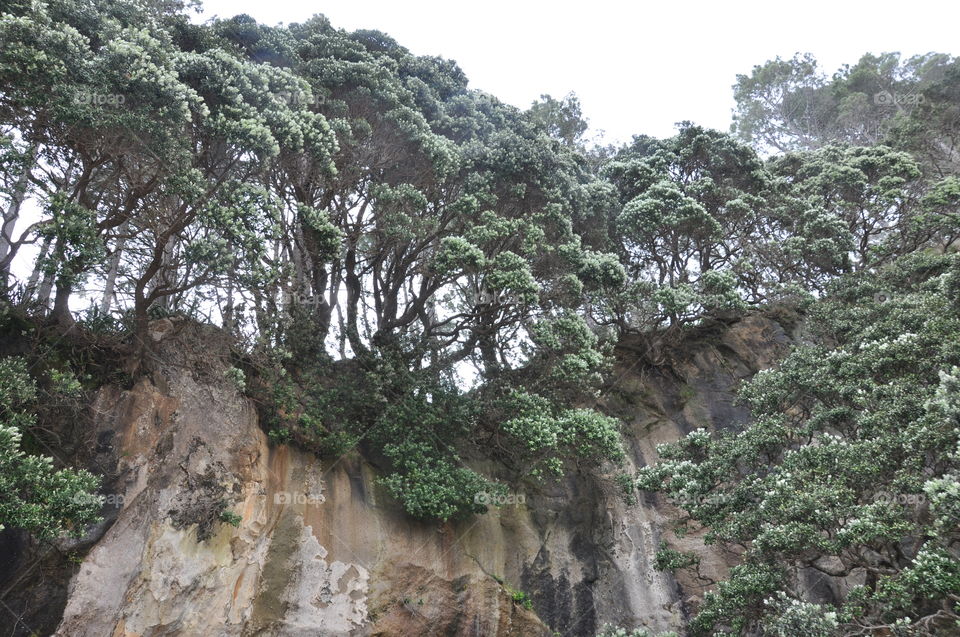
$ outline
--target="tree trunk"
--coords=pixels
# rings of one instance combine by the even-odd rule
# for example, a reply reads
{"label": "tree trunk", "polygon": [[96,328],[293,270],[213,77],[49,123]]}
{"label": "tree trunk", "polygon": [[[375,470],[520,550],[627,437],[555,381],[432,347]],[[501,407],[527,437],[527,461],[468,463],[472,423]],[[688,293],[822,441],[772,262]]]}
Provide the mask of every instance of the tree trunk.
{"label": "tree trunk", "polygon": [[66,280],[62,280],[57,283],[57,286],[53,309],[51,317],[56,323],[63,325],[72,325],[74,320],[69,308],[69,300],[74,286]]}
{"label": "tree trunk", "polygon": [[500,364],[498,360],[496,344],[494,336],[490,333],[481,335],[479,342],[479,349],[484,369],[484,375],[486,379],[491,379],[496,377],[500,370]]}
{"label": "tree trunk", "polygon": [[8,208],[3,214],[2,225],[0,225],[0,290],[5,292],[8,286],[11,262],[16,251],[13,247],[12,242],[13,232],[29,187],[29,181],[38,149],[39,143],[35,142],[28,152],[26,165],[15,186]]}
{"label": "tree trunk", "polygon": [[231,262],[228,270],[227,277],[226,305],[222,313],[223,329],[229,334],[233,334],[234,320],[234,284],[235,262]]}
{"label": "tree trunk", "polygon": [[347,293],[346,322],[346,335],[349,343],[355,355],[359,356],[367,353],[367,349],[361,341],[359,329],[359,315],[358,308],[362,292],[361,282],[355,271],[356,267],[356,251],[352,244],[345,253],[345,281]]}
{"label": "tree trunk", "polygon": [[[161,271],[159,279],[165,287],[170,288],[176,287],[177,272],[173,269],[173,264],[177,240],[175,236],[171,234],[166,243],[163,254],[163,268]],[[168,311],[172,309],[176,304],[172,295],[165,295],[159,299],[161,305]]]}
{"label": "tree trunk", "polygon": [[[52,292],[55,274],[44,272],[43,275],[43,279],[39,289],[38,298],[38,303],[42,305],[44,309],[48,309],[50,297]],[[54,244],[54,253],[57,252],[56,244]]]}
{"label": "tree trunk", "polygon": [[105,315],[110,312],[115,292],[116,280],[118,274],[119,266],[126,240],[126,233],[129,225],[129,221],[124,221],[119,228],[120,237],[117,244],[114,254],[111,258],[110,268],[107,274],[103,296],[100,308],[101,313]]}
{"label": "tree trunk", "polygon": [[41,265],[46,258],[51,246],[51,237],[46,237],[42,243],[40,252],[37,258],[35,266],[27,282],[24,293],[23,302],[29,301],[37,290],[37,286],[40,279],[41,271]]}

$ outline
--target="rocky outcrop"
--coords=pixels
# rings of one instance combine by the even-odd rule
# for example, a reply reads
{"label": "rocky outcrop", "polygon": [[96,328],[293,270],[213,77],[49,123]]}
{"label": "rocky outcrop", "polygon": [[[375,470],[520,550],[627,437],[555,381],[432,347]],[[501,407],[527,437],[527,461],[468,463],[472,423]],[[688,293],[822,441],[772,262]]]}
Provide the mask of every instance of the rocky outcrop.
{"label": "rocky outcrop", "polygon": [[[216,330],[183,323],[156,326],[157,362],[131,389],[103,388],[94,405],[98,441],[116,458],[117,472],[110,491],[121,505],[112,524],[85,556],[70,585],[57,635],[63,636],[434,635],[593,635],[601,623],[680,630],[699,590],[696,582],[680,582],[651,568],[655,554],[674,513],[664,502],[647,499],[631,506],[611,479],[613,471],[628,471],[654,459],[654,446],[702,425],[729,427],[744,422],[746,413],[732,402],[732,391],[739,380],[772,363],[788,339],[778,324],[768,318],[753,316],[686,343],[668,365],[655,367],[642,363],[629,342],[620,347],[616,380],[600,401],[606,409],[627,419],[628,465],[603,474],[595,466],[571,470],[563,481],[523,495],[518,501],[469,520],[441,525],[412,521],[377,487],[373,468],[355,453],[322,465],[312,454],[268,443],[252,405],[225,376],[229,350]],[[720,575],[728,565],[719,554],[704,560],[706,573]],[[522,590],[532,598],[532,610],[512,596]]]}
{"label": "rocky outcrop", "polygon": [[[419,634],[536,635],[550,632],[534,613],[517,604],[492,573],[510,574],[507,538],[490,530],[512,527],[517,537],[530,535],[528,514],[519,510],[511,523],[495,515],[458,526],[437,527],[408,520],[394,506],[380,506],[372,472],[358,457],[347,457],[324,467],[311,455],[285,446],[271,447],[258,425],[254,407],[225,377],[227,350],[215,330],[185,324],[171,330],[169,325],[157,325],[160,364],[128,391],[105,387],[94,405],[100,437],[112,440],[119,462],[114,499],[124,504],[113,525],[85,558],[71,585],[58,636],[258,635],[396,635]],[[221,519],[226,511],[240,517],[236,527]]]}
{"label": "rocky outcrop", "polygon": [[[628,453],[627,472],[657,461],[656,447],[661,443],[672,442],[698,428],[731,429],[742,427],[750,420],[749,409],[736,401],[736,389],[740,382],[773,365],[786,353],[794,339],[777,320],[755,313],[730,325],[715,324],[694,332],[665,352],[658,352],[659,365],[644,365],[642,354],[646,347],[641,338],[620,343],[620,364],[616,383],[601,403],[607,412],[620,416],[627,424],[624,434]],[[682,614],[685,623],[699,605],[706,581],[723,579],[737,556],[704,545],[701,532],[690,531],[681,538],[672,533],[673,523],[682,513],[661,496],[641,495],[639,505],[619,513],[620,537],[625,538],[636,532],[638,522],[650,530],[644,547],[646,559],[636,575],[648,568],[661,541],[674,550],[695,551],[701,558],[699,569],[704,579],[700,581],[687,572],[681,572],[677,582],[672,579],[674,598],[673,610]],[[605,621],[626,626],[642,626],[662,629],[663,623],[649,622],[643,610],[644,606],[633,602],[625,613],[613,606],[603,616]]]}

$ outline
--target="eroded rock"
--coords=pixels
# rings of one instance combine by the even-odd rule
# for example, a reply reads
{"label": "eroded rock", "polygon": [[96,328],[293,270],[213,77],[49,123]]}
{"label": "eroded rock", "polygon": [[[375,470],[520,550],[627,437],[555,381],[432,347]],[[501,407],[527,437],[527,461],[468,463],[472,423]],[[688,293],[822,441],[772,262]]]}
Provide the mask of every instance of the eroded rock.
{"label": "eroded rock", "polygon": [[[675,511],[659,500],[629,506],[610,479],[587,466],[519,502],[457,524],[427,524],[410,519],[376,486],[374,470],[355,454],[324,466],[313,455],[285,446],[270,447],[251,404],[223,379],[229,351],[213,329],[180,324],[163,331],[158,366],[128,391],[104,387],[95,406],[99,439],[110,440],[117,454],[117,494],[123,505],[112,525],[86,556],[72,581],[58,636],[447,635],[592,635],[603,622],[661,630],[681,629],[700,589],[695,582],[680,582],[652,568],[653,556]],[[666,369],[632,364],[629,350],[622,351],[617,386],[606,393],[601,404],[611,412],[628,416],[628,471],[654,460],[656,443],[674,440],[696,426],[731,427],[744,423],[747,414],[731,400],[737,382],[773,362],[788,339],[774,321],[752,316],[689,348]],[[728,557],[706,553],[704,568],[713,577],[725,573]],[[514,601],[510,589],[525,591],[533,600],[533,611]],[[219,519],[223,509],[240,516],[237,528]],[[699,546],[694,535],[679,548]]]}

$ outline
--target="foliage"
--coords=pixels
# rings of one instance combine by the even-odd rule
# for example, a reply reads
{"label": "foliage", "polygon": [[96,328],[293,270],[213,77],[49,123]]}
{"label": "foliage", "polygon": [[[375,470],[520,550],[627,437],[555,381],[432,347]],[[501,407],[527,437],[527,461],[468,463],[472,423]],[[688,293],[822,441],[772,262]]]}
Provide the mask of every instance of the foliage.
{"label": "foliage", "polygon": [[[285,372],[261,378],[253,391],[260,401],[271,440],[278,443],[293,440],[323,456],[338,457],[358,445],[382,455],[386,463],[379,482],[416,518],[448,520],[486,511],[486,505],[506,493],[506,485],[486,479],[466,462],[467,458],[491,454],[524,466],[520,476],[545,477],[557,475],[571,458],[619,461],[623,454],[616,421],[593,410],[566,408],[543,396],[514,391],[504,396],[487,387],[465,392],[449,380],[404,370],[401,356],[383,357],[347,365],[336,363],[316,367],[310,374],[301,373],[297,379]],[[501,445],[490,445],[485,438],[509,438]],[[560,340],[551,343],[560,349]]]}
{"label": "foliage", "polygon": [[[619,330],[648,331],[665,325],[677,326],[695,322],[707,316],[720,317],[739,314],[748,307],[777,299],[794,286],[817,290],[830,278],[846,270],[852,239],[830,197],[816,199],[811,195],[822,190],[804,175],[784,175],[782,167],[788,163],[765,165],[755,150],[728,135],[684,123],[676,137],[662,141],[638,138],[603,168],[605,176],[617,187],[622,208],[614,214],[614,235],[631,280],[596,300],[596,321],[619,326]],[[906,183],[883,182],[890,197],[902,196],[896,188]],[[807,169],[813,159],[797,158],[796,170]],[[831,170],[844,170],[837,157],[829,156]]]}
{"label": "foliage", "polygon": [[[814,151],[780,156],[771,161],[771,171],[792,184],[791,194],[799,199],[806,208],[822,211],[840,222],[852,241],[850,248],[854,263],[859,266],[876,265],[896,254],[903,254],[917,248],[929,237],[929,233],[918,233],[920,208],[917,197],[921,174],[920,165],[908,154],[885,146],[857,147],[830,145]],[[942,187],[940,200],[947,195]]]}
{"label": "foliage", "polygon": [[[831,76],[822,72],[815,58],[809,54],[798,54],[788,61],[778,58],[754,67],[750,75],[739,75],[733,92],[737,104],[733,128],[743,138],[766,148],[783,152],[815,149],[830,143],[843,142],[865,146],[878,144],[910,128],[926,113],[946,114],[941,110],[943,88],[950,85],[950,76],[956,66],[956,60],[947,55],[931,53],[902,60],[897,52],[877,55],[865,54],[855,65],[847,65]],[[932,118],[923,129],[928,132],[937,131],[939,122]],[[922,108],[929,102],[938,106],[932,109]]]}
{"label": "foliage", "polygon": [[693,554],[680,552],[669,548],[665,542],[661,541],[658,551],[655,555],[654,564],[655,571],[673,571],[693,567],[699,563],[699,557]]}
{"label": "foliage", "polygon": [[532,104],[528,112],[529,117],[544,128],[549,135],[569,147],[576,147],[589,128],[589,123],[585,118],[578,98],[573,92],[559,100],[548,95],[541,95],[540,99]]}
{"label": "foliage", "polygon": [[533,610],[533,604],[528,594],[522,591],[510,591],[512,601],[517,604],[528,610]]}
{"label": "foliage", "polygon": [[672,632],[654,634],[644,629],[634,629],[630,630],[608,624],[605,624],[596,635],[596,637],[677,637],[676,633]]}
{"label": "foliage", "polygon": [[[740,392],[756,419],[740,431],[695,432],[661,450],[661,462],[618,486],[632,502],[636,487],[665,492],[705,529],[706,539],[742,556],[726,580],[708,590],[691,630],[701,633],[830,634],[836,632],[952,630],[957,619],[958,423],[960,264],[955,252],[960,230],[960,60],[947,55],[868,55],[828,77],[809,54],[770,61],[737,78],[733,135],[684,122],[668,140],[639,136],[620,148],[590,147],[589,125],[576,95],[542,97],[523,111],[469,87],[465,73],[450,59],[415,55],[383,32],[338,30],[322,15],[288,26],[265,26],[244,15],[194,25],[181,2],[51,0],[6,3],[0,22],[0,204],[5,231],[0,239],[0,293],[62,328],[73,323],[79,292],[104,291],[79,317],[82,332],[129,348],[132,369],[150,357],[149,321],[180,314],[222,326],[246,351],[224,379],[256,401],[271,442],[296,444],[323,457],[360,453],[381,469],[379,484],[413,517],[446,521],[484,512],[490,495],[552,479],[579,467],[610,469],[624,458],[617,421],[594,408],[612,369],[616,339],[640,332],[656,365],[658,342],[695,325],[720,325],[757,308],[789,316],[803,340],[777,369],[758,373]],[[79,530],[96,513],[95,478],[38,455],[37,415],[81,402],[88,378],[49,366],[38,389],[22,362],[3,358],[0,378],[2,520],[42,535]],[[810,568],[832,579],[855,575],[863,581],[830,609],[800,598],[798,580]],[[698,557],[662,544],[654,560],[659,570],[698,569]],[[21,282],[11,264],[27,265],[21,246],[38,246],[32,276]],[[239,522],[218,499],[213,521]],[[500,470],[495,481],[480,470],[492,459]],[[35,222],[21,224],[20,208],[34,210]]]}
{"label": "foliage", "polygon": [[224,373],[227,380],[233,384],[239,393],[244,393],[246,389],[246,378],[245,373],[241,369],[234,367],[230,367]]}
{"label": "foliage", "polygon": [[[957,417],[955,367],[960,360],[960,323],[942,284],[956,266],[957,256],[914,253],[877,272],[848,277],[833,285],[829,297],[812,307],[809,327],[818,338],[815,344],[797,346],[776,370],[761,372],[740,392],[757,417],[745,430],[712,435],[702,429],[660,449],[661,463],[639,471],[638,487],[663,491],[687,510],[692,520],[707,527],[706,542],[745,547],[743,562],[707,596],[693,626],[698,633],[739,632],[763,622],[787,635],[789,625],[826,626],[833,620],[790,594],[802,568],[814,569],[836,578],[856,571],[867,573],[867,583],[853,591],[834,612],[849,629],[907,621],[932,627],[948,625],[957,620],[949,601],[958,591],[954,496],[960,435]],[[663,557],[665,567],[686,567],[685,560]],[[929,496],[932,517],[915,505]]]}
{"label": "foliage", "polygon": [[[0,359],[0,494],[0,528],[8,527],[25,529],[40,537],[54,537],[66,530],[78,536],[83,534],[86,524],[96,521],[102,500],[93,494],[99,485],[99,480],[86,470],[56,469],[52,457],[29,454],[22,449],[23,438],[35,425],[36,385],[29,375],[25,361],[21,358],[8,357]],[[52,382],[66,392],[76,393],[79,388],[75,377],[54,372]]]}
{"label": "foliage", "polygon": [[219,515],[219,520],[225,523],[235,527],[239,527],[242,522],[242,516],[232,511],[224,510]]}
{"label": "foliage", "polygon": [[766,604],[772,611],[764,627],[768,634],[778,637],[791,637],[797,635],[808,635],[812,637],[831,637],[836,634],[838,628],[837,613],[831,610],[827,610],[821,605],[804,602],[790,598],[781,590],[776,597],[766,600]]}
{"label": "foliage", "polygon": [[512,451],[512,456],[527,465],[526,474],[539,478],[546,473],[561,473],[563,459],[571,457],[589,459],[606,459],[616,462],[622,459],[623,453],[619,436],[619,427],[616,420],[589,409],[559,409],[549,400],[539,395],[516,389],[506,396],[498,405],[505,418],[500,427],[509,440],[503,444]]}

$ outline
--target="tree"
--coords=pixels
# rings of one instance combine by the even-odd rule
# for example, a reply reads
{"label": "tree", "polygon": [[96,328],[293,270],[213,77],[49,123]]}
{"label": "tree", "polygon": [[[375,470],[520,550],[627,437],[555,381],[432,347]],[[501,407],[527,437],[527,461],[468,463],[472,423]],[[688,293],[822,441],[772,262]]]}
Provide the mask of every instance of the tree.
{"label": "tree", "polygon": [[738,75],[733,91],[736,102],[733,129],[742,139],[756,143],[762,148],[783,152],[813,150],[829,144],[873,145],[889,141],[894,131],[921,111],[927,89],[940,83],[954,63],[950,56],[932,53],[902,60],[898,53],[886,53],[879,55],[866,54],[854,66],[844,66],[830,78],[820,70],[814,57],[810,54],[798,55],[789,60],[776,59],[754,67],[750,75]]}
{"label": "tree", "polygon": [[[190,95],[173,79],[168,42],[131,28],[130,24],[157,24],[160,19],[149,7],[124,2],[102,11],[65,2],[28,6],[22,15],[5,14],[0,25],[6,36],[18,40],[19,46],[5,49],[2,67],[13,76],[29,78],[4,93],[3,122],[40,149],[36,183],[49,218],[28,229],[16,244],[17,248],[35,232],[45,235],[53,248],[42,267],[58,287],[53,312],[57,321],[70,322],[69,300],[74,287],[86,274],[113,237],[115,230],[129,220],[139,202],[158,184],[158,171],[166,170],[158,150],[171,143],[175,135],[164,137],[161,122],[188,114]],[[42,73],[30,72],[38,63],[49,67]]]}
{"label": "tree", "polygon": [[958,60],[948,55],[933,53],[902,59],[898,52],[878,55],[866,54],[855,65],[842,67],[831,78],[819,70],[815,59],[809,54],[795,56],[790,60],[776,59],[755,67],[750,75],[739,75],[733,91],[737,103],[732,130],[739,136],[766,151],[811,151],[833,144],[848,144],[856,146],[888,145],[895,149],[910,152],[926,171],[941,179],[956,172],[960,163],[957,148],[960,113],[957,106]]}
{"label": "tree", "polygon": [[12,140],[5,138],[0,143],[2,147],[0,154],[4,167],[2,174],[11,178],[4,180],[2,191],[7,200],[0,224],[0,289],[6,290],[9,280],[10,266],[19,248],[27,239],[27,234],[22,234],[19,240],[14,240],[14,228],[20,218],[21,208],[31,189],[31,178],[39,145],[35,143],[26,150],[20,150]]}
{"label": "tree", "polygon": [[583,137],[589,128],[589,121],[584,117],[579,99],[576,94],[571,92],[563,98],[559,100],[547,95],[541,95],[539,100],[534,102],[527,112],[529,116],[536,124],[544,129],[550,137],[556,139],[569,148],[582,148]]}
{"label": "tree", "polygon": [[629,287],[601,302],[601,322],[615,322],[623,330],[643,331],[665,325],[679,326],[710,314],[719,315],[768,300],[792,285],[812,285],[843,269],[850,238],[833,211],[796,193],[801,176],[791,181],[767,168],[754,150],[728,135],[687,124],[671,139],[660,141],[639,137],[604,167],[604,175],[616,186],[622,207],[615,216],[615,234],[621,256],[632,279]]}
{"label": "tree", "polygon": [[930,60],[937,63],[929,81],[923,83],[912,102],[916,102],[916,106],[910,109],[908,117],[901,117],[891,135],[890,143],[897,148],[910,152],[934,177],[943,178],[960,173],[960,93],[960,60],[946,56],[930,55]]}
{"label": "tree", "polygon": [[816,151],[783,155],[772,160],[770,167],[773,173],[789,182],[792,195],[801,200],[805,206],[826,212],[841,220],[852,240],[851,262],[856,267],[870,267],[917,248],[929,237],[918,232],[918,219],[923,186],[920,167],[909,154],[881,145],[870,147],[827,146]]}
{"label": "tree", "polygon": [[782,152],[815,148],[832,139],[838,134],[835,128],[836,104],[829,93],[827,77],[819,70],[816,59],[811,54],[797,55],[789,60],[776,59],[754,67],[750,75],[738,75],[734,90],[734,96],[737,103],[732,130],[745,141],[754,142],[760,147]]}
{"label": "tree", "polygon": [[957,402],[960,321],[951,309],[956,291],[941,282],[959,267],[957,257],[915,253],[898,259],[875,275],[866,271],[837,281],[826,300],[815,306],[809,323],[817,344],[800,345],[774,370],[759,373],[740,393],[757,418],[742,431],[715,433],[699,430],[658,450],[663,461],[639,472],[639,487],[663,492],[689,512],[689,521],[707,527],[706,542],[731,548],[742,555],[741,563],[706,598],[691,626],[696,634],[738,633],[756,629],[761,623],[783,627],[802,620],[828,624],[822,612],[801,605],[800,579],[808,569],[836,579],[859,573],[864,583],[841,595],[831,612],[846,633],[909,626],[932,635],[956,626],[960,571],[957,549],[957,475],[960,437]]}

